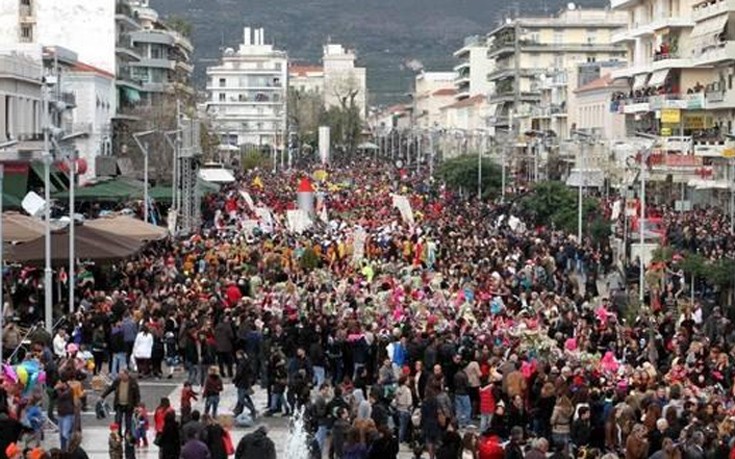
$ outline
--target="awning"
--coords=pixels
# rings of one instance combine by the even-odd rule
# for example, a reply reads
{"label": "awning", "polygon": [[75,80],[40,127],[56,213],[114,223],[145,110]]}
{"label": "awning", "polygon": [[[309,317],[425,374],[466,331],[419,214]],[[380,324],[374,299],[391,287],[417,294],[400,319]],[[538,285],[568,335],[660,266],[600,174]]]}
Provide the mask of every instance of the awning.
{"label": "awning", "polygon": [[648,73],[645,73],[641,74],[635,75],[633,82],[633,89],[641,89],[645,87],[646,87],[649,75]]}
{"label": "awning", "polygon": [[663,86],[670,70],[666,69],[664,70],[660,70],[653,72],[649,81],[648,82],[648,86],[655,87]]}
{"label": "awning", "polygon": [[365,142],[360,144],[356,147],[360,150],[378,150],[379,146],[371,142]]}
{"label": "awning", "polygon": [[[159,185],[149,189],[149,197],[155,201],[164,202],[172,202],[172,187],[169,185]],[[197,179],[197,185],[201,195],[206,195],[216,193],[220,191],[220,185],[211,182],[207,182],[200,178]]]}
{"label": "awning", "polygon": [[[130,199],[141,193],[144,187],[143,182],[127,178],[119,177],[114,179],[96,183],[75,189],[75,201],[118,201]],[[68,199],[69,195],[68,191],[54,194],[54,198]]]}
{"label": "awning", "polygon": [[209,169],[205,168],[199,170],[199,175],[204,181],[216,183],[230,183],[235,182],[235,178],[231,171],[223,168],[215,168]]}
{"label": "awning", "polygon": [[161,240],[168,236],[168,229],[150,224],[136,218],[122,215],[115,215],[113,216],[103,217],[86,221],[85,226],[132,238],[141,242]]}
{"label": "awning", "polygon": [[2,182],[2,188],[1,192],[4,209],[11,208],[21,208],[21,203],[28,191],[28,175],[29,171],[27,163],[4,163],[4,178]]}
{"label": "awning", "polygon": [[581,170],[577,169],[573,169],[566,181],[566,185],[572,187],[580,187],[580,186],[596,188],[600,188],[604,186],[604,172],[600,169],[587,169]]}
{"label": "awning", "polygon": [[695,25],[691,33],[690,38],[694,38],[703,37],[721,34],[725,29],[729,16],[725,14],[708,19]]}
{"label": "awning", "polygon": [[[68,174],[58,169],[53,163],[50,167],[50,176],[51,186],[50,191],[53,193],[68,189],[69,178]],[[31,168],[40,181],[43,183],[45,179],[44,164],[42,161],[31,161]]]}
{"label": "awning", "polygon": [[688,181],[688,186],[696,189],[697,190],[716,190],[714,189],[725,190],[730,189],[730,185],[728,181],[724,180],[717,180],[697,179],[693,179]]}

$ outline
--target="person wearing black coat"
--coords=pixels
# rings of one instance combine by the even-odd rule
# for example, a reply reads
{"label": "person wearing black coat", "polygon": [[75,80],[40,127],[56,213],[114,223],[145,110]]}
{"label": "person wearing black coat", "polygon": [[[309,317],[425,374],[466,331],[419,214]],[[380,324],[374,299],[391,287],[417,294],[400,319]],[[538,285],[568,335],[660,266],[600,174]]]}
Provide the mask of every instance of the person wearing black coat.
{"label": "person wearing black coat", "polygon": [[227,459],[228,456],[224,444],[224,437],[225,433],[223,428],[217,423],[215,419],[205,415],[205,418],[207,418],[206,425],[203,431],[201,440],[207,445],[211,455],[211,459]]}
{"label": "person wearing black coat", "polygon": [[240,441],[236,449],[234,459],[247,459],[251,458],[266,459],[276,459],[276,454],[275,445],[271,439],[267,436],[267,427],[261,426],[255,431],[244,436]]}
{"label": "person wearing black coat", "polygon": [[399,449],[399,444],[396,438],[387,426],[378,427],[378,435],[372,442],[369,448],[367,459],[395,459],[398,457]]}
{"label": "person wearing black coat", "polygon": [[164,426],[159,439],[159,459],[178,459],[180,454],[181,443],[179,431],[179,425],[176,419],[175,411],[171,410],[165,414],[164,421]]}

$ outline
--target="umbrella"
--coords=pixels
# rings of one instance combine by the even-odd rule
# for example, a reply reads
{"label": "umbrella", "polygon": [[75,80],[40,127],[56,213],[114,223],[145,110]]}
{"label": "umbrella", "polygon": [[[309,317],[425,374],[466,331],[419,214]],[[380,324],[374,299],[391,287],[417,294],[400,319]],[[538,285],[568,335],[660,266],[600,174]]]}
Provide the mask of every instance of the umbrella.
{"label": "umbrella", "polygon": [[[75,228],[75,256],[82,259],[97,261],[108,261],[126,258],[138,252],[144,244],[139,240],[86,226],[80,225]],[[7,256],[9,261],[22,262],[36,262],[45,260],[45,238],[42,236],[27,242],[15,245],[8,250]],[[69,238],[68,227],[51,232],[51,260],[56,264],[69,260]]]}
{"label": "umbrella", "polygon": [[92,228],[109,232],[114,234],[131,238],[141,242],[150,241],[154,241],[164,239],[168,234],[168,229],[150,224],[136,218],[122,215],[112,215],[114,216],[104,217],[86,221],[85,226]]}

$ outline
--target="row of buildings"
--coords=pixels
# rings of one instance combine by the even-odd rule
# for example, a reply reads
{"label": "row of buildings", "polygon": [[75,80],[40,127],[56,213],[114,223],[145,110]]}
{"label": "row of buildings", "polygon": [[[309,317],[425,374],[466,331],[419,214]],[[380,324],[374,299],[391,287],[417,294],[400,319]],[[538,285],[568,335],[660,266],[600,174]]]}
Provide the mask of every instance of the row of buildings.
{"label": "row of buildings", "polygon": [[548,164],[551,151],[572,163],[580,150],[580,133],[586,138],[585,168],[607,168],[607,176],[619,176],[624,182],[630,151],[639,148],[641,135],[656,139],[652,163],[652,180],[670,183],[681,189],[681,196],[691,197],[686,188],[702,191],[729,188],[733,177],[727,172],[733,152],[728,137],[733,130],[735,111],[735,92],[732,87],[735,70],[735,0],[612,0],[607,9],[589,9],[570,6],[553,16],[507,18],[483,36],[469,37],[454,55],[458,63],[451,71],[423,72],[416,76],[412,100],[376,113],[370,122],[378,132],[393,128],[487,136],[497,141],[507,138],[521,168],[526,156]]}
{"label": "row of buildings", "polygon": [[290,131],[297,120],[289,119],[289,95],[313,95],[319,98],[324,107],[353,107],[364,117],[366,110],[367,93],[366,84],[366,69],[356,65],[356,53],[338,44],[328,44],[324,45],[321,65],[303,64],[290,60],[287,52],[266,41],[263,28],[244,27],[243,42],[236,48],[225,48],[220,63],[207,68],[207,94],[206,111],[223,145],[238,147],[248,146],[284,148]]}
{"label": "row of buildings", "polygon": [[193,105],[195,92],[191,84],[193,46],[187,37],[168,26],[146,0],[96,0],[92,2],[79,0],[0,0],[0,143],[13,143],[12,150],[18,154],[39,152],[42,147],[44,91],[49,100],[65,102],[51,104],[59,113],[52,113],[58,133],[62,138],[72,138],[72,147],[85,165],[79,181],[84,182],[96,177],[99,167],[106,162],[98,159],[128,154],[131,133],[138,129],[151,127],[150,112],[175,100],[184,100]]}

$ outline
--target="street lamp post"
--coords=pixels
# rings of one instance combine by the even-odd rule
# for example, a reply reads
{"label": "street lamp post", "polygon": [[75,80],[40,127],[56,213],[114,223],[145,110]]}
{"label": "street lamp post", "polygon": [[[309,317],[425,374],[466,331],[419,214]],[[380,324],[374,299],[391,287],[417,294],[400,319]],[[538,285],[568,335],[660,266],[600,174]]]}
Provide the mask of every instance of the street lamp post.
{"label": "street lamp post", "polygon": [[69,160],[69,169],[70,173],[69,184],[69,266],[68,280],[69,292],[69,312],[74,313],[75,297],[75,220],[74,216],[75,212],[75,192],[76,170],[76,150],[72,149]]}
{"label": "street lamp post", "polygon": [[53,299],[52,284],[51,251],[51,241],[50,210],[51,201],[50,194],[50,170],[52,157],[49,148],[49,132],[51,128],[49,114],[48,85],[44,83],[42,88],[43,130],[43,151],[44,173],[44,196],[45,200],[44,207],[44,251],[45,255],[44,278],[44,318],[46,330],[51,334],[53,331],[53,316],[52,303]]}
{"label": "street lamp post", "polygon": [[579,138],[587,139],[588,141],[595,138],[586,132],[578,131],[573,131],[572,134],[577,136],[577,139],[580,141],[579,146],[579,175],[580,181],[578,185],[578,223],[577,238],[578,244],[582,244],[583,228],[583,202],[584,188],[586,184],[586,175],[585,164],[586,158],[584,150],[585,142]]}
{"label": "street lamp post", "polygon": [[640,132],[636,132],[636,136],[653,140],[653,143],[648,147],[644,149],[640,156],[640,179],[641,185],[640,198],[641,214],[639,224],[639,242],[640,246],[639,255],[640,260],[639,279],[639,302],[642,304],[644,300],[645,288],[644,282],[645,266],[643,259],[643,246],[645,238],[646,206],[646,170],[648,158],[656,144],[658,137],[647,133]]}
{"label": "street lamp post", "polygon": [[144,179],[143,214],[144,220],[147,224],[149,221],[149,203],[148,199],[149,187],[149,179],[148,175],[149,171],[149,155],[148,142],[141,143],[140,138],[147,136],[158,131],[155,130],[147,130],[149,131],[138,132],[132,135],[134,140],[144,156]]}

